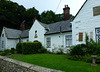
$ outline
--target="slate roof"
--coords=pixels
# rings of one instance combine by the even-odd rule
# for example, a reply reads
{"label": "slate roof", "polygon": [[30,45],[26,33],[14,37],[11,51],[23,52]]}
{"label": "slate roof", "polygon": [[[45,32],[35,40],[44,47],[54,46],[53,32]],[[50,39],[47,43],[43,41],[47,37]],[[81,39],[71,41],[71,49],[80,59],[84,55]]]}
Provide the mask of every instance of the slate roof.
{"label": "slate roof", "polygon": [[5,27],[5,31],[7,36],[7,38],[14,39],[21,38],[19,37],[23,38],[27,38],[29,35],[29,28],[28,30],[24,30],[24,31],[14,29],[8,28]]}
{"label": "slate roof", "polygon": [[[72,30],[72,23],[71,25],[72,19],[69,19],[71,20],[62,21],[50,24],[46,25],[45,28],[49,30],[45,33],[45,35],[54,34],[62,32],[62,33],[67,32],[71,32]],[[43,23],[43,25],[44,25],[44,24]]]}

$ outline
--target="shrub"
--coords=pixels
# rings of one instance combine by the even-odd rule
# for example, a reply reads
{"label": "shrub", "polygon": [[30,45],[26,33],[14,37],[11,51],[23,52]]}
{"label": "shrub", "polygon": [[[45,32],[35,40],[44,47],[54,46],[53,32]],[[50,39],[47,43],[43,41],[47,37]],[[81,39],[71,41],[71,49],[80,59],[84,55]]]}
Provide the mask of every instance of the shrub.
{"label": "shrub", "polygon": [[96,61],[96,63],[100,64],[100,56],[97,56]]}
{"label": "shrub", "polygon": [[25,54],[30,54],[34,53],[34,43],[32,42],[23,42],[22,45],[22,53]]}
{"label": "shrub", "polygon": [[[25,54],[31,54],[40,53],[38,52],[43,50],[42,49],[42,44],[39,42],[25,42],[23,43],[22,44],[22,53]],[[42,50],[40,50],[40,49],[41,49]]]}
{"label": "shrub", "polygon": [[47,53],[47,49],[43,47],[37,51],[40,53]]}
{"label": "shrub", "polygon": [[2,52],[0,52],[0,55],[4,56],[7,55],[11,55],[12,54],[10,49],[7,49]]}
{"label": "shrub", "polygon": [[34,50],[37,54],[38,52],[38,50],[42,48],[42,44],[39,42],[33,42],[34,44]]}
{"label": "shrub", "polygon": [[79,61],[81,61],[85,58],[83,56],[79,55],[75,55],[67,57],[72,60]]}
{"label": "shrub", "polygon": [[86,52],[86,48],[84,47],[87,47],[83,44],[79,44],[79,45],[74,46],[72,50],[71,48],[70,55],[79,55],[84,56]]}
{"label": "shrub", "polygon": [[18,44],[17,42],[16,49],[17,53],[22,53],[22,43],[20,41]]}
{"label": "shrub", "polygon": [[9,49],[5,49],[7,50],[2,51],[7,54],[11,52],[11,50]]}
{"label": "shrub", "polygon": [[14,54],[16,50],[13,48],[11,48],[11,53]]}

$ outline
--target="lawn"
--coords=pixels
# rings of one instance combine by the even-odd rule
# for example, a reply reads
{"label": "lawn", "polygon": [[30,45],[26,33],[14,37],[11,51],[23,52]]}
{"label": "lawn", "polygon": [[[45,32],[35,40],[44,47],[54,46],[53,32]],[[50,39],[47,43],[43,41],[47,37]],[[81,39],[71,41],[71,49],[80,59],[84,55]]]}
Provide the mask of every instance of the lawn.
{"label": "lawn", "polygon": [[80,61],[73,61],[66,58],[69,56],[65,55],[61,55],[49,54],[33,54],[31,55],[18,55],[14,57],[11,57],[14,59],[29,63],[36,65],[42,66],[45,67],[54,69],[59,70],[61,70],[67,72],[100,72],[100,63],[97,67],[93,67],[92,68],[91,63],[88,63]]}

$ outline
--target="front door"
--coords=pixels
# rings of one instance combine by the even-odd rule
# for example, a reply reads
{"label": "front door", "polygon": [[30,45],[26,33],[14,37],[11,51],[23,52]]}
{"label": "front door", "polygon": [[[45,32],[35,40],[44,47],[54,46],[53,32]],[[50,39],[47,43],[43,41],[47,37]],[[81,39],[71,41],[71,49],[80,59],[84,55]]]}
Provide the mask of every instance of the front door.
{"label": "front door", "polygon": [[96,28],[96,40],[97,42],[100,41],[100,28]]}

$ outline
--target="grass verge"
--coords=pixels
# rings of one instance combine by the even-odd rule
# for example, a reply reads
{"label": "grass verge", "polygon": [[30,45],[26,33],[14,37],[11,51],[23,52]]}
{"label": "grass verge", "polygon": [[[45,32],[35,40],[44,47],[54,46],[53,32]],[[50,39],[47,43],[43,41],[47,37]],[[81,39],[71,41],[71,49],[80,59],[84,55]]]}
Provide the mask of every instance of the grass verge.
{"label": "grass verge", "polygon": [[18,55],[14,57],[10,57],[13,59],[19,60],[25,62],[36,65],[42,66],[48,68],[56,69],[57,70],[61,70],[67,72],[100,72],[100,63],[97,67],[93,67],[92,68],[91,63],[88,63],[80,61],[73,61],[66,58],[69,56],[65,55],[61,55],[49,54],[34,54],[30,55]]}

